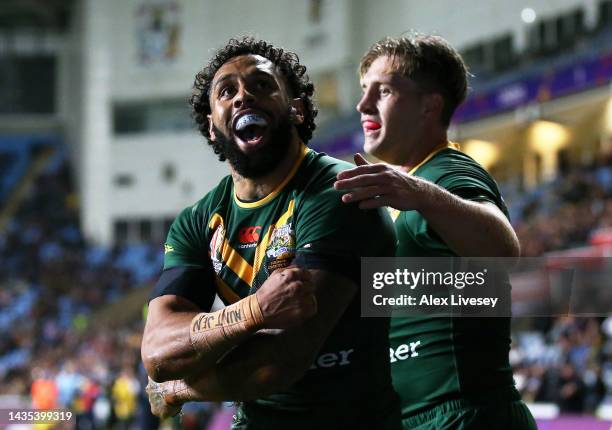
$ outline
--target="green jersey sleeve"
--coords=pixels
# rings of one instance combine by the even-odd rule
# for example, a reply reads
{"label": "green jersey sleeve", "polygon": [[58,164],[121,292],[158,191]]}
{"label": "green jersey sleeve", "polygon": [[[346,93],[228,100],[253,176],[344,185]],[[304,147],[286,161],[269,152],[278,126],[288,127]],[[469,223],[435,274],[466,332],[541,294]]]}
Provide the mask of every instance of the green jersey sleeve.
{"label": "green jersey sleeve", "polygon": [[455,150],[450,150],[446,156],[441,155],[438,159],[433,161],[433,171],[435,171],[435,183],[450,192],[464,199],[475,201],[485,201],[493,203],[507,215],[507,210],[501,194],[495,181],[487,171],[475,161],[467,155]]}
{"label": "green jersey sleeve", "polygon": [[[452,150],[447,150],[441,152],[417,171],[415,175],[430,181],[443,188],[455,195],[467,200],[494,203],[508,218],[508,212],[500,192],[496,183],[489,173],[470,157],[458,151]],[[409,231],[412,237],[411,241],[418,245],[421,253],[427,253],[433,255],[452,255],[452,252],[439,236],[430,226],[428,222],[417,212],[407,212],[396,221],[396,225],[403,227],[403,231]]]}
{"label": "green jersey sleeve", "polygon": [[331,186],[327,189],[322,191],[314,198],[305,203],[299,212],[296,222],[296,249],[307,252],[319,243],[325,243],[330,251],[358,257],[367,256],[380,256],[389,252],[394,246],[395,238],[391,221],[387,212],[381,209],[373,210],[360,210],[357,204],[346,204],[341,201],[342,193],[335,190]]}
{"label": "green jersey sleeve", "polygon": [[197,205],[183,210],[172,224],[165,243],[164,270],[149,296],[149,300],[166,295],[176,295],[187,299],[206,311],[210,310],[215,296],[214,275],[212,264],[207,254],[205,219],[197,209]]}
{"label": "green jersey sleeve", "polygon": [[388,214],[384,209],[362,210],[355,204],[346,204],[341,201],[342,193],[333,189],[333,179],[311,198],[304,201],[296,216],[296,264],[309,266],[337,272],[357,281],[360,275],[360,258],[371,256],[393,256],[395,249],[395,234],[392,222]]}
{"label": "green jersey sleeve", "polygon": [[490,177],[485,176],[483,173],[476,171],[459,170],[450,173],[444,176],[438,181],[437,185],[462,198],[467,200],[478,201],[486,201],[497,205],[500,209],[505,210],[496,186]]}
{"label": "green jersey sleeve", "polygon": [[198,204],[183,210],[171,225],[164,248],[165,252],[164,257],[164,270],[175,267],[187,267],[200,268],[210,265],[207,246],[205,217],[198,208]]}

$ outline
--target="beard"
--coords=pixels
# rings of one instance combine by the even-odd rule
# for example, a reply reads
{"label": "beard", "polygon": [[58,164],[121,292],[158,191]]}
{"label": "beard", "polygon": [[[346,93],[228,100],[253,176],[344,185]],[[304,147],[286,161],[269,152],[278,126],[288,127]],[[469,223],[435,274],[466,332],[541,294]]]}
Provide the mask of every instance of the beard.
{"label": "beard", "polygon": [[288,114],[282,117],[277,125],[269,130],[269,141],[254,150],[247,153],[243,152],[232,136],[228,139],[215,125],[213,127],[217,141],[211,143],[215,152],[220,156],[220,159],[226,159],[237,173],[243,177],[256,179],[264,176],[272,171],[287,156],[289,149],[292,136],[291,130],[292,124]]}

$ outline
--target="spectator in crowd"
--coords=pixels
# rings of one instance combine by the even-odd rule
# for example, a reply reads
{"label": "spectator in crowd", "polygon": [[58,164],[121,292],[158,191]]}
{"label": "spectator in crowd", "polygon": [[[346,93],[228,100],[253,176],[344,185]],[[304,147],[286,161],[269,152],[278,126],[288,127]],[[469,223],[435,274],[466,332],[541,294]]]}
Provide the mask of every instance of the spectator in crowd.
{"label": "spectator in crowd", "polygon": [[119,428],[124,429],[129,429],[136,415],[137,399],[138,393],[141,389],[139,382],[135,377],[134,373],[131,367],[125,366],[113,384],[112,393],[115,415],[119,424]]}

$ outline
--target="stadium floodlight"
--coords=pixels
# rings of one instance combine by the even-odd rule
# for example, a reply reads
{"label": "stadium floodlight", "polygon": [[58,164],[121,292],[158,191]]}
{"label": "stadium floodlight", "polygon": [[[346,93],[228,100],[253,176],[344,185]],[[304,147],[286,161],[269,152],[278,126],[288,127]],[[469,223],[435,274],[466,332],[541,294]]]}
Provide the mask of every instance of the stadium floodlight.
{"label": "stadium floodlight", "polygon": [[535,151],[541,154],[550,153],[555,153],[560,149],[566,147],[570,139],[570,132],[568,128],[561,124],[551,121],[537,120],[529,127],[528,134],[530,147]]}
{"label": "stadium floodlight", "polygon": [[607,101],[604,116],[604,130],[603,130],[606,136],[612,136],[612,97]]}
{"label": "stadium floodlight", "polygon": [[545,180],[553,179],[556,176],[558,168],[558,150],[565,148],[569,144],[571,137],[571,133],[569,129],[563,125],[555,122],[539,120],[535,122],[528,128],[527,132],[528,144],[532,151],[541,157],[541,177]]}
{"label": "stadium floodlight", "polygon": [[536,13],[534,9],[530,8],[523,8],[521,12],[521,18],[523,22],[529,24],[533,23],[536,19]]}
{"label": "stadium floodlight", "polygon": [[499,146],[492,142],[482,140],[470,139],[461,144],[462,150],[473,158],[486,169],[491,168],[499,159],[501,155]]}

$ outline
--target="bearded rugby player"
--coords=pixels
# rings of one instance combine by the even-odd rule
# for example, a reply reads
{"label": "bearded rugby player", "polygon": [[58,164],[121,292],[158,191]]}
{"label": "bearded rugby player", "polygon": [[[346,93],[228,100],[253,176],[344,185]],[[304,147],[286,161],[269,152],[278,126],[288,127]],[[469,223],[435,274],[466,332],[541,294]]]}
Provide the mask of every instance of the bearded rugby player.
{"label": "bearded rugby player", "polygon": [[[191,103],[198,128],[221,160],[229,161],[229,175],[199,201],[181,212],[171,226],[166,242],[164,269],[150,302],[141,353],[150,378],[148,390],[153,413],[160,416],[175,415],[185,401],[238,401],[233,429],[361,428],[400,428],[399,400],[392,387],[387,356],[389,319],[361,319],[358,296],[360,257],[394,255],[395,237],[392,222],[384,210],[362,211],[355,205],[343,205],[340,192],[332,188],[337,174],[351,165],[306,148],[315,126],[316,110],[312,104],[313,87],[296,55],[261,41],[248,38],[229,41],[196,77]],[[216,293],[228,307],[212,313],[211,304]]]}
{"label": "bearded rugby player", "polygon": [[[348,204],[358,202],[361,208],[391,207],[395,209],[393,216],[398,239],[397,256],[412,257],[458,256],[515,257],[519,254],[518,240],[509,222],[507,209],[495,181],[480,165],[447,140],[447,130],[455,108],[465,99],[467,88],[467,70],[459,54],[443,38],[417,34],[410,37],[386,38],[374,44],[364,55],[360,64],[360,81],[363,93],[358,105],[365,139],[364,150],[385,162],[402,167],[394,168],[386,164],[369,164],[359,153],[354,157],[358,167],[339,173],[336,188],[346,192],[342,200]],[[402,421],[404,429],[532,429],[536,427],[533,418],[515,388],[508,355],[510,348],[510,318],[444,317],[392,317],[390,337],[393,382],[402,400]]]}

